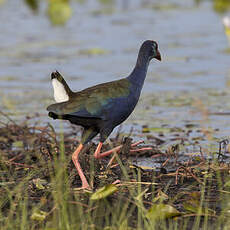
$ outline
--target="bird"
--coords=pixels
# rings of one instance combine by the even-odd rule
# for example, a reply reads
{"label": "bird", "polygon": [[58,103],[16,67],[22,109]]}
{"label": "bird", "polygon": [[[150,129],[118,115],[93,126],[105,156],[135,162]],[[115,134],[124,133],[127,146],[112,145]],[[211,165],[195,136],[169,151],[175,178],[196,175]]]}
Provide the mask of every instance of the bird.
{"label": "bird", "polygon": [[222,20],[224,26],[225,32],[229,40],[230,43],[230,16],[225,16]]}
{"label": "bird", "polygon": [[[157,42],[152,40],[145,40],[142,44],[139,50],[137,60],[134,68],[130,74],[125,78],[96,85],[74,93],[67,84],[62,75],[57,71],[51,73],[51,79],[53,87],[55,103],[47,107],[49,117],[56,119],[61,119],[70,121],[70,123],[83,127],[83,131],[81,140],[78,146],[72,155],[72,160],[80,177],[82,185],[80,189],[89,189],[91,188],[84,174],[79,161],[79,155],[85,145],[93,139],[96,135],[100,134],[100,139],[94,154],[94,157],[98,159],[109,155],[120,150],[121,146],[116,147],[101,154],[101,149],[103,144],[115,127],[119,125],[126,120],[133,111],[139,99],[144,82],[146,77],[149,64],[153,58],[157,60],[161,61],[161,55],[159,51]],[[131,147],[137,146],[141,141],[132,144]]]}

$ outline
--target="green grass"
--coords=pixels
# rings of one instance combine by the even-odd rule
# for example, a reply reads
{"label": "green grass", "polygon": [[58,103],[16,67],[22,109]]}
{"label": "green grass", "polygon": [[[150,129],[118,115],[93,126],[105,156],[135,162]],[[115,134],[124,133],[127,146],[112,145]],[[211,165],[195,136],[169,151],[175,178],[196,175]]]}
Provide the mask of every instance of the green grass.
{"label": "green grass", "polygon": [[[48,126],[43,130],[25,125],[10,124],[12,125],[0,128],[0,143],[3,138],[9,142],[8,147],[1,147],[0,154],[0,230],[21,229],[69,230],[84,229],[102,229],[106,230],[121,229],[168,229],[228,229],[229,222],[230,196],[229,184],[224,184],[229,181],[229,165],[218,162],[206,162],[201,166],[193,169],[195,175],[202,183],[184,173],[179,176],[178,183],[175,186],[175,175],[171,176],[155,172],[146,172],[138,168],[130,168],[126,160],[117,156],[117,161],[119,165],[116,169],[105,169],[106,161],[97,161],[93,159],[92,154],[85,153],[81,160],[82,165],[89,179],[94,185],[94,191],[90,192],[77,190],[80,181],[71,162],[71,153],[74,148],[72,140],[62,134],[58,135]],[[116,179],[120,179],[121,183],[117,185],[114,193],[109,190],[115,186],[107,186]],[[105,186],[103,192],[97,192],[96,200],[91,198],[95,191]],[[91,146],[87,151],[92,153],[95,146]],[[14,145],[16,141],[20,141],[24,144]],[[144,181],[153,184],[140,184]]]}

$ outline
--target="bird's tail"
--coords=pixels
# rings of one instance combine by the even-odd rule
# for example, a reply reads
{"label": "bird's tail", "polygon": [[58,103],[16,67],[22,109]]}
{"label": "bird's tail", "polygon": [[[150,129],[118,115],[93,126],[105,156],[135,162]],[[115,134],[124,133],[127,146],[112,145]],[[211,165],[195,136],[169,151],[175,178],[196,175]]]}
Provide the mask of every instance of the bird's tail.
{"label": "bird's tail", "polygon": [[51,79],[54,91],[54,97],[55,101],[59,103],[60,102],[68,101],[72,94],[73,94],[72,90],[71,90],[62,76],[58,71],[51,73]]}

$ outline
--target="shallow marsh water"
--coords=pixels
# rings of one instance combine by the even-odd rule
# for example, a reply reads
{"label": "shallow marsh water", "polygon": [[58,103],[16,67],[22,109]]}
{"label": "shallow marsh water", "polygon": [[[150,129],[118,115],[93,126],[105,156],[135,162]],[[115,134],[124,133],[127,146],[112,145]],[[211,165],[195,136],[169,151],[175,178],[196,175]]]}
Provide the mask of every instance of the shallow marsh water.
{"label": "shallow marsh water", "polygon": [[[229,136],[230,115],[207,115],[208,111],[214,114],[218,112],[230,112],[230,60],[229,45],[221,22],[222,16],[214,12],[210,1],[196,5],[193,0],[181,1],[163,1],[159,4],[155,4],[150,1],[144,5],[138,0],[130,2],[126,9],[121,8],[121,3],[105,7],[94,1],[88,1],[83,4],[72,2],[73,16],[64,27],[53,27],[46,17],[45,5],[42,1],[40,14],[34,14],[20,1],[10,0],[0,6],[1,33],[0,44],[0,109],[14,116],[19,120],[25,116],[37,112],[43,115],[38,119],[43,122],[50,122],[57,127],[59,123],[48,118],[46,108],[49,104],[54,102],[52,89],[50,81],[50,73],[56,69],[63,74],[73,90],[79,90],[92,85],[121,78],[128,75],[134,66],[140,44],[147,39],[153,39],[158,41],[160,51],[162,55],[162,62],[152,61],[149,67],[148,74],[140,101],[135,111],[122,127],[123,132],[128,133],[134,127],[133,136],[144,138],[149,134],[142,133],[142,125],[147,126],[146,131],[171,143],[175,136],[183,137],[184,133],[193,130],[188,135],[191,140],[191,146],[197,139],[200,144],[217,147],[216,142]],[[67,123],[63,127],[70,127]],[[171,130],[177,128],[176,132]],[[212,136],[208,137],[207,132]],[[151,142],[150,137],[147,142]]]}

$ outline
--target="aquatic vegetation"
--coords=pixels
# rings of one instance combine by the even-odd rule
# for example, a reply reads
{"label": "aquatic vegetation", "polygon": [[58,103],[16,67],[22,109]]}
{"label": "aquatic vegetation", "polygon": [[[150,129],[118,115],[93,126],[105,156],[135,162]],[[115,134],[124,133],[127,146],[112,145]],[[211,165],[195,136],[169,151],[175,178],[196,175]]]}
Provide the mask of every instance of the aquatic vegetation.
{"label": "aquatic vegetation", "polygon": [[[121,229],[209,229],[228,229],[230,204],[229,195],[230,190],[229,161],[229,141],[224,139],[229,137],[229,76],[227,63],[230,51],[223,52],[226,43],[219,17],[211,17],[216,14],[205,8],[186,10],[182,7],[173,6],[157,7],[153,10],[164,10],[155,17],[151,8],[116,13],[116,0],[111,3],[105,4],[98,2],[98,9],[84,7],[86,14],[83,20],[87,18],[97,23],[102,19],[106,22],[103,29],[98,29],[97,25],[87,26],[88,32],[94,35],[88,39],[87,33],[83,36],[62,36],[61,29],[46,30],[40,33],[26,30],[20,31],[22,38],[13,40],[15,44],[9,49],[6,35],[1,48],[3,72],[1,79],[1,108],[14,115],[20,111],[21,122],[0,118],[0,229]],[[91,157],[96,145],[87,146],[80,160],[86,173],[87,179],[96,186],[93,192],[83,192],[76,189],[80,184],[80,180],[73,168],[70,155],[78,143],[76,135],[80,136],[80,131],[69,128],[64,134],[54,131],[51,125],[44,126],[46,114],[35,120],[25,121],[25,114],[32,110],[44,113],[44,109],[51,101],[47,86],[49,78],[47,70],[59,67],[75,80],[76,68],[81,79],[100,74],[93,67],[91,72],[86,67],[89,56],[101,72],[101,63],[117,70],[117,74],[126,72],[122,66],[132,64],[120,58],[119,52],[124,52],[129,57],[134,53],[136,43],[146,35],[151,36],[157,31],[162,38],[162,44],[165,48],[165,66],[158,68],[159,75],[150,74],[146,87],[147,94],[141,99],[147,103],[140,103],[135,116],[126,123],[125,132],[118,135],[112,135],[108,145],[103,146],[105,151],[121,143],[125,146],[123,154],[115,156],[116,160],[110,168],[106,168],[109,158],[99,162]],[[121,141],[121,136],[129,136],[129,125],[133,127],[133,122],[137,123],[130,135],[136,140],[146,138],[148,146],[154,147],[154,152],[132,155],[129,151],[129,146]],[[114,29],[125,36],[124,32],[130,28],[130,41],[127,52],[122,48],[115,53],[116,42],[108,42],[113,36],[107,32]],[[41,11],[47,12],[49,1],[31,1],[30,9],[43,15]],[[189,31],[181,26],[179,31],[170,25],[178,25],[176,18],[188,20]],[[73,0],[65,3],[72,9],[74,3],[81,8],[88,0]],[[200,27],[193,24],[194,16],[208,19],[203,20]],[[73,27],[71,23],[72,31],[82,32],[85,27]],[[73,88],[88,83],[76,80]],[[28,83],[33,78],[33,84],[23,86],[20,82]],[[111,52],[114,59],[108,63],[108,56]],[[91,12],[101,16],[93,19]],[[64,25],[71,19],[71,15],[65,22],[57,25]],[[43,34],[49,34],[48,39],[44,41]],[[37,119],[42,120],[42,125],[36,123]],[[100,41],[103,35],[106,45]],[[26,23],[32,17],[30,12]],[[118,59],[118,69],[114,64]],[[111,184],[119,179],[119,184]],[[216,23],[209,23],[210,18]],[[210,0],[209,6],[215,2]],[[212,31],[219,31],[218,35]]]}
{"label": "aquatic vegetation", "polygon": [[213,7],[215,11],[219,13],[223,13],[229,10],[230,8],[230,1],[228,0],[213,0]]}
{"label": "aquatic vegetation", "polygon": [[71,8],[68,0],[50,0],[48,6],[48,8],[47,13],[49,17],[52,24],[57,25],[64,25],[70,18],[72,14],[72,10]]}
{"label": "aquatic vegetation", "polygon": [[[180,156],[183,150],[177,145],[171,145],[167,151],[160,151],[157,145],[147,159],[153,159],[160,162],[161,168],[148,168],[140,167],[129,158],[137,156],[130,152],[128,145],[124,148],[124,152],[116,158],[116,162],[109,168],[105,168],[109,159],[105,159],[99,163],[89,154],[94,151],[97,146],[93,144],[87,148],[81,160],[85,169],[87,169],[87,176],[96,186],[95,191],[80,191],[75,188],[79,186],[80,180],[75,171],[70,157],[73,149],[72,139],[76,134],[74,130],[67,134],[55,133],[53,127],[49,125],[45,126],[31,125],[28,119],[21,123],[16,123],[4,114],[8,120],[6,123],[1,123],[0,130],[0,203],[1,207],[0,214],[0,229],[7,229],[131,229],[169,229],[186,229],[189,225],[192,229],[196,228],[203,229],[217,229],[228,226],[229,196],[229,141],[224,140],[216,144],[219,150],[211,153],[208,149],[202,149],[197,152],[186,153],[182,161]],[[112,145],[118,145],[119,138],[112,141]],[[104,149],[109,149],[110,145],[105,145]],[[122,142],[125,146],[127,142]]]}
{"label": "aquatic vegetation", "polygon": [[39,9],[39,1],[37,0],[24,0],[24,1],[26,4],[32,11],[37,12]]}

